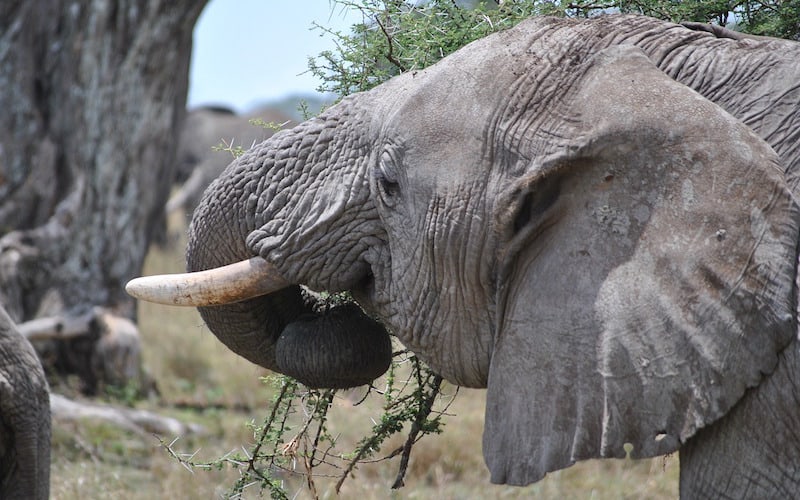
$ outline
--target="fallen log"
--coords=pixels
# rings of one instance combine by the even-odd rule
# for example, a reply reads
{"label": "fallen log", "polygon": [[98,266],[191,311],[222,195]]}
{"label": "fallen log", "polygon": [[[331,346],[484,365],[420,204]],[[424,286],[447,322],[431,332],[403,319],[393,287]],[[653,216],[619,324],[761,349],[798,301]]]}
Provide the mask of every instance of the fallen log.
{"label": "fallen log", "polygon": [[18,330],[30,341],[37,341],[74,338],[79,336],[86,335],[89,330],[91,323],[97,314],[95,310],[76,317],[63,316],[38,318],[17,325]]}
{"label": "fallen log", "polygon": [[182,436],[205,433],[204,428],[198,424],[181,422],[177,419],[157,414],[151,411],[70,400],[63,396],[51,393],[50,395],[51,415],[54,422],[74,422],[88,420],[100,421],[135,433],[142,436],[155,434],[166,437]]}

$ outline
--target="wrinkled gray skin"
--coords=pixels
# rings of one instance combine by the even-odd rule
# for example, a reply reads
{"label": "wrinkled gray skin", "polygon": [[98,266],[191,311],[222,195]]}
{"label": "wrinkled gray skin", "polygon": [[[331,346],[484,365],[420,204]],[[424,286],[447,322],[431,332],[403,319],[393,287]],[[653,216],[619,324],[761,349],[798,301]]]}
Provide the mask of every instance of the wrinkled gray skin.
{"label": "wrinkled gray skin", "polygon": [[[534,19],[471,44],[428,69],[399,76],[369,92],[352,96],[313,120],[271,138],[231,165],[206,193],[192,223],[187,257],[189,270],[207,269],[258,255],[273,263],[287,280],[318,290],[350,290],[361,305],[452,383],[488,389],[483,451],[493,482],[524,485],[584,458],[625,456],[625,443],[633,444],[633,457],[651,457],[681,449],[681,492],[684,497],[788,497],[800,490],[800,357],[798,353],[796,270],[799,214],[795,198],[800,143],[798,43],[726,39],[647,18],[614,16],[593,20]],[[261,366],[280,369],[281,331],[314,308],[295,286],[275,294],[230,306],[200,309],[211,330],[230,348]],[[349,358],[330,341],[325,352],[333,357]]]}
{"label": "wrinkled gray skin", "polygon": [[0,499],[47,499],[49,495],[50,451],[51,421],[48,385],[40,362],[32,346],[17,330],[4,308],[0,305]]}
{"label": "wrinkled gray skin", "polygon": [[260,119],[267,123],[283,124],[291,118],[270,107],[259,108],[244,114],[237,114],[232,110],[221,107],[198,107],[188,111],[179,139],[177,178],[182,184],[178,191],[171,197],[167,205],[167,213],[183,208],[188,214],[197,206],[204,190],[225,168],[230,162],[232,157],[230,152],[213,150],[218,146],[226,144],[247,149],[273,135],[275,130],[252,124],[251,120]]}

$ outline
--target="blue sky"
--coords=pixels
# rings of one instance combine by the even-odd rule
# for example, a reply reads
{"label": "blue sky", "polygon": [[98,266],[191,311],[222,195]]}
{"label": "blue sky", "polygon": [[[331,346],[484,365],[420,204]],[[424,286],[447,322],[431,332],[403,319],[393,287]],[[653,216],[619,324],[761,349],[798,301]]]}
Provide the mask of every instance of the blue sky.
{"label": "blue sky", "polygon": [[314,92],[320,82],[307,71],[307,58],[334,47],[332,36],[310,29],[313,22],[342,31],[361,19],[361,15],[353,10],[346,11],[340,6],[328,0],[211,0],[203,12],[195,28],[188,104],[190,107],[205,104],[225,105],[239,111],[244,111],[264,101],[300,92]]}

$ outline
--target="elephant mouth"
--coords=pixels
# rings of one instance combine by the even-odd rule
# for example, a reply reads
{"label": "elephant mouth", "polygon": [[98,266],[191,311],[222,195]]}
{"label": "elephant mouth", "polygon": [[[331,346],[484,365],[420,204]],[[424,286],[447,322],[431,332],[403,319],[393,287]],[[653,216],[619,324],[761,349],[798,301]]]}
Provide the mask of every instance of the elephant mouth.
{"label": "elephant mouth", "polygon": [[[390,337],[383,325],[368,316],[354,303],[331,307],[296,318],[285,327],[275,342],[276,369],[310,387],[321,388],[346,388],[367,384],[387,371],[392,357],[392,347]],[[190,306],[204,308],[233,304],[275,293],[294,284],[281,276],[274,266],[260,256],[229,265],[204,271],[177,274],[142,277],[130,281],[125,289],[134,298],[171,306]],[[368,274],[361,282],[356,293],[369,295],[374,287],[372,275]]]}

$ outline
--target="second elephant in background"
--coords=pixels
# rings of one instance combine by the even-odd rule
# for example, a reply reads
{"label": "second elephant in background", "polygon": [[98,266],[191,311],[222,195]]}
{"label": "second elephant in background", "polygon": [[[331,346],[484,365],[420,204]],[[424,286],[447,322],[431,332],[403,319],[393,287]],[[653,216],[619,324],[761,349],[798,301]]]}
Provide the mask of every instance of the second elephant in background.
{"label": "second elephant in background", "polygon": [[188,111],[179,139],[177,158],[178,162],[176,179],[181,185],[169,200],[166,207],[167,214],[181,209],[189,215],[197,205],[205,189],[225,168],[233,160],[231,152],[220,150],[217,146],[247,149],[273,135],[278,127],[261,126],[258,122],[292,127],[297,123],[287,114],[270,105],[257,108],[247,113],[239,114],[228,108],[216,106],[208,106],[195,108]]}

